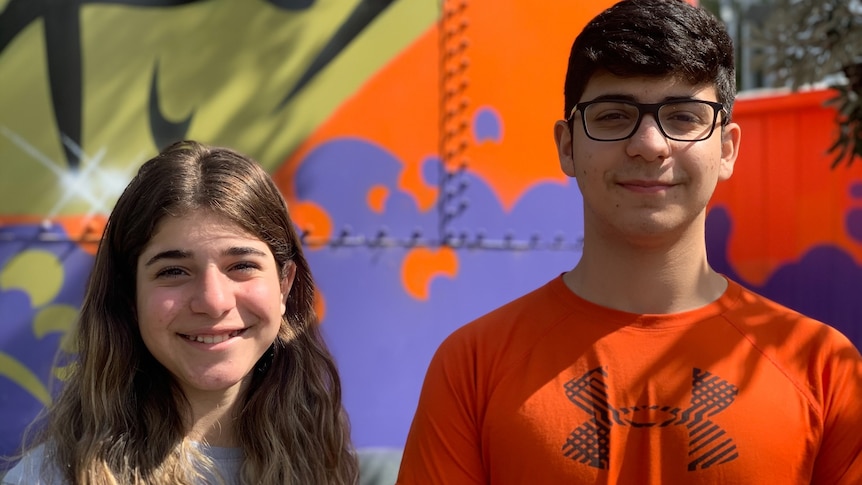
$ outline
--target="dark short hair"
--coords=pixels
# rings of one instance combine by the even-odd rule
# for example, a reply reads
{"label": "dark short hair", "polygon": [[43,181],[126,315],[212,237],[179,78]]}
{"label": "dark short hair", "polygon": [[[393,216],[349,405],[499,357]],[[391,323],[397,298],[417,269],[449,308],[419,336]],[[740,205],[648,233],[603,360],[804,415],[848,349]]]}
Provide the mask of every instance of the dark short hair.
{"label": "dark short hair", "polygon": [[564,119],[580,99],[588,82],[595,72],[604,70],[621,77],[658,77],[675,76],[692,84],[712,84],[716,87],[718,101],[724,105],[729,118],[736,92],[733,42],[722,22],[705,9],[693,6],[682,0],[623,0],[601,13],[588,23],[574,41],[570,52],[564,90],[565,103]]}

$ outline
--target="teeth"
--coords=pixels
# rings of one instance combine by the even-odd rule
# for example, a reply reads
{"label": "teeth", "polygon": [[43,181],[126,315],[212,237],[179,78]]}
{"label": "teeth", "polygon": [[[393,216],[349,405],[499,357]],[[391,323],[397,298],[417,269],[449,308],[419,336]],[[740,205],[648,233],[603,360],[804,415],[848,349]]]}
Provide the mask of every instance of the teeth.
{"label": "teeth", "polygon": [[238,330],[228,334],[214,335],[199,335],[195,336],[191,335],[182,335],[188,340],[202,343],[211,344],[215,344],[223,342],[227,340],[240,334],[243,330]]}

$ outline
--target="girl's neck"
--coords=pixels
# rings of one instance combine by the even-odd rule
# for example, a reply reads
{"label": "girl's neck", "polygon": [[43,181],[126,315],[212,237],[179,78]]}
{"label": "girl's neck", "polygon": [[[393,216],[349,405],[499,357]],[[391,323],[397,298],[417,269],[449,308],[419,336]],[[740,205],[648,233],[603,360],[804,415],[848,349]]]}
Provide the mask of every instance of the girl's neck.
{"label": "girl's neck", "polygon": [[222,447],[234,447],[238,446],[235,434],[235,422],[237,414],[235,407],[238,401],[235,396],[230,396],[223,394],[218,396],[208,395],[203,395],[199,393],[192,396],[187,396],[191,405],[192,416],[190,420],[191,424],[188,436],[192,441],[204,443],[211,446]]}

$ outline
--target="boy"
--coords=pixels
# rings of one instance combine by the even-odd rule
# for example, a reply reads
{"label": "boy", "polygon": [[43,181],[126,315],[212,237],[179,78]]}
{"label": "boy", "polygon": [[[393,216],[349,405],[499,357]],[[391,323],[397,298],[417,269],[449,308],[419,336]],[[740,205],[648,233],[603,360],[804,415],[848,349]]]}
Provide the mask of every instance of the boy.
{"label": "boy", "polygon": [[679,0],[624,0],[593,19],[576,39],[570,55],[565,87],[565,121],[555,122],[554,131],[562,171],[577,180],[584,206],[584,249],[576,267],[534,291],[455,331],[439,348],[430,365],[403,456],[398,484],[572,484],[862,484],[862,358],[849,340],[835,330],[752,293],[714,271],[708,264],[705,243],[706,206],[718,182],[731,177],[740,142],[740,126],[730,121],[735,92],[733,46],[724,26],[710,13]]}

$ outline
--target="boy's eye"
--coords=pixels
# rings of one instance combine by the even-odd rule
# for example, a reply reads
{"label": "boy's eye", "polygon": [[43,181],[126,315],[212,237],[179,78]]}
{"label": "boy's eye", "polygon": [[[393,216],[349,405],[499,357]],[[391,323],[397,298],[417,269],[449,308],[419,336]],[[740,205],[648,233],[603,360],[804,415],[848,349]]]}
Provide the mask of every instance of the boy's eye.
{"label": "boy's eye", "polygon": [[595,119],[599,121],[628,120],[632,117],[627,113],[620,111],[605,111],[598,114]]}
{"label": "boy's eye", "polygon": [[698,122],[701,120],[697,116],[692,113],[686,112],[678,112],[668,117],[668,120],[674,121],[689,122]]}

